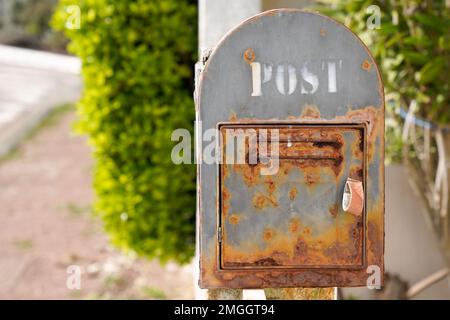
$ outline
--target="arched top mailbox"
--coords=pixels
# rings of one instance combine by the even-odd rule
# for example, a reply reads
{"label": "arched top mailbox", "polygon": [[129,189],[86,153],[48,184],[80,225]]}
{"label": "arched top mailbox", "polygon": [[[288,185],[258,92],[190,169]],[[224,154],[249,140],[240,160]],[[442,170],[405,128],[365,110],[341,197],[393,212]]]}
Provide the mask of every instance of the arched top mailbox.
{"label": "arched top mailbox", "polygon": [[200,238],[200,286],[204,288],[233,288],[365,286],[369,277],[378,271],[382,283],[384,244],[384,100],[382,81],[376,63],[362,41],[342,24],[322,15],[297,10],[282,9],[265,12],[247,20],[228,33],[213,50],[199,78],[199,88],[197,92],[197,119],[202,122],[197,135],[204,139],[207,129],[217,129],[217,163],[210,164],[203,162],[199,164],[198,191]]}

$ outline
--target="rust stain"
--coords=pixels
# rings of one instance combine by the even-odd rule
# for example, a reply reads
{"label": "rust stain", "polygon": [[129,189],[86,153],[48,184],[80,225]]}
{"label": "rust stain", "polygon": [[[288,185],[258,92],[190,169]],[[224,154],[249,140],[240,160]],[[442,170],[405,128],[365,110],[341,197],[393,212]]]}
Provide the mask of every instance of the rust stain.
{"label": "rust stain", "polygon": [[364,179],[364,173],[363,169],[361,169],[358,165],[357,167],[353,166],[352,166],[349,171],[349,177],[353,179],[363,181]]}
{"label": "rust stain", "polygon": [[308,246],[304,239],[301,237],[299,237],[296,244],[295,245],[295,254],[299,257],[308,257]]}
{"label": "rust stain", "polygon": [[[310,158],[329,159],[337,159],[340,155],[339,149],[343,145],[338,141],[328,141],[324,140],[312,141],[304,140],[306,141],[292,141],[288,142],[272,143],[271,146],[275,144],[278,146],[278,151],[280,159],[291,158],[301,158],[306,159]],[[271,149],[269,146],[269,150]]]}
{"label": "rust stain", "polygon": [[236,214],[232,214],[231,216],[230,214],[229,220],[230,224],[235,225],[237,225],[240,221],[240,217]]}
{"label": "rust stain", "polygon": [[262,209],[266,207],[267,206],[277,207],[278,205],[277,200],[276,200],[274,195],[264,196],[266,195],[258,194],[253,199],[253,203],[254,207],[258,209]]}
{"label": "rust stain", "polygon": [[383,252],[383,248],[380,239],[382,236],[379,231],[378,224],[373,221],[369,221],[368,224],[368,240],[369,250],[371,254],[375,257],[380,257]]}
{"label": "rust stain", "polygon": [[256,55],[253,49],[254,48],[249,48],[245,50],[244,55],[244,60],[249,64],[251,64],[256,59]]}
{"label": "rust stain", "polygon": [[320,35],[322,36],[326,36],[326,34],[327,34],[325,29],[324,28],[320,28]]}
{"label": "rust stain", "polygon": [[303,230],[303,234],[306,236],[309,236],[311,233],[311,229],[309,227],[305,227]]}
{"label": "rust stain", "polygon": [[316,119],[320,119],[321,115],[319,109],[314,105],[305,105],[303,109],[300,117],[303,118],[309,118]]}
{"label": "rust stain", "polygon": [[320,174],[320,167],[313,167],[315,168],[310,168],[310,170],[305,170],[304,173],[305,177],[304,175],[305,182],[307,186],[311,186],[315,184],[320,182],[321,175]]}
{"label": "rust stain", "polygon": [[266,228],[263,233],[263,238],[265,241],[269,241],[273,239],[275,235],[275,231],[274,230],[270,228]]}
{"label": "rust stain", "polygon": [[370,70],[372,66],[372,65],[368,60],[364,60],[364,62],[362,64],[362,68],[366,71],[370,71]]}
{"label": "rust stain", "polygon": [[[310,185],[315,183],[314,175],[319,175],[316,170],[311,168],[321,168],[328,167],[332,169],[337,179],[342,170],[344,140],[342,134],[342,129],[330,127],[328,128],[297,128],[279,127],[279,136],[278,149],[282,173],[287,174],[291,168],[297,168],[301,169],[305,172],[314,172],[306,178]],[[272,144],[268,140],[268,152],[271,153]],[[258,141],[261,143],[267,141]]]}
{"label": "rust stain", "polygon": [[289,223],[289,231],[292,233],[297,233],[299,231],[300,227],[300,220],[297,218],[292,218]]}
{"label": "rust stain", "polygon": [[226,189],[228,188],[223,187],[222,190],[222,197],[223,201],[228,201],[230,198],[230,194],[228,190]]}
{"label": "rust stain", "polygon": [[[287,269],[279,270],[275,269],[267,270],[249,269],[251,270],[233,270],[233,272],[220,272],[216,260],[212,257],[201,256],[200,260],[201,268],[201,273],[200,286],[203,288],[207,287],[212,288],[269,288],[280,287],[284,288],[301,283],[305,287],[330,287],[330,282],[337,283],[345,283],[349,286],[358,286],[362,283],[366,283],[367,275],[364,268],[363,272],[358,272],[342,270],[337,278],[334,270],[321,269],[319,273],[318,270],[291,270]],[[272,265],[276,265],[277,261],[272,261]],[[246,265],[253,267],[252,263]],[[266,260],[269,264],[271,260]]]}
{"label": "rust stain", "polygon": [[354,141],[353,145],[351,147],[353,157],[357,158],[361,158],[363,157],[365,142],[364,144],[365,138],[364,140],[365,133],[363,128],[361,128],[360,131],[358,139]]}
{"label": "rust stain", "polygon": [[273,193],[276,189],[276,184],[270,177],[266,182],[265,180],[266,187],[269,193]]}
{"label": "rust stain", "polygon": [[366,106],[366,107],[348,111],[345,116],[339,116],[335,118],[338,121],[353,121],[366,122],[368,125],[368,136],[373,139],[377,132],[375,130],[378,126],[378,122],[383,120],[382,111],[377,109],[373,106]]}
{"label": "rust stain", "polygon": [[269,258],[271,257],[267,258],[260,259],[250,263],[248,262],[233,262],[227,263],[227,266],[230,267],[247,267],[251,266],[252,267],[277,266],[281,265],[273,258]]}
{"label": "rust stain", "polygon": [[358,219],[351,215],[348,215],[343,217],[338,231],[334,226],[319,235],[314,235],[309,226],[302,228],[301,223],[297,218],[289,220],[289,233],[281,232],[274,228],[266,227],[262,234],[263,240],[271,244],[262,250],[257,246],[245,249],[232,246],[228,244],[224,246],[224,254],[227,267],[248,266],[252,266],[261,265],[261,261],[267,261],[273,259],[270,265],[278,265],[282,266],[293,265],[308,265],[312,266],[329,265],[357,265],[361,263],[362,259],[361,251],[362,247],[363,228],[362,219]]}
{"label": "rust stain", "polygon": [[339,206],[338,203],[335,204],[331,206],[330,205],[329,212],[332,215],[330,216],[336,217],[338,213],[339,208],[338,208]]}
{"label": "rust stain", "polygon": [[258,209],[262,209],[264,206],[266,201],[266,197],[262,195],[258,195],[253,198],[253,203],[254,207]]}
{"label": "rust stain", "polygon": [[[354,121],[365,122],[367,125],[367,156],[369,163],[372,159],[375,147],[375,142],[377,137],[384,137],[384,128],[383,124],[384,118],[383,111],[379,110],[372,106],[368,106],[362,109],[352,110],[348,111],[345,116],[339,116],[334,119],[341,121]],[[359,149],[362,149],[364,143],[360,141]]]}
{"label": "rust stain", "polygon": [[[311,266],[318,266],[324,263],[345,266],[361,262],[360,251],[360,246],[345,245],[343,241],[337,242],[328,238],[314,242],[311,238],[302,236],[294,237],[287,237],[283,234],[278,235],[276,230],[267,227],[263,233],[263,241],[272,243],[263,251],[255,249],[255,255],[250,255],[246,252],[238,251],[229,245],[224,248],[229,258],[223,265],[227,268],[239,268],[227,273],[217,272],[216,262],[201,256],[202,273],[209,285],[220,287],[228,287],[239,288],[244,282],[246,288],[276,287],[287,287],[295,281],[300,281],[305,286],[323,287],[330,284],[330,279],[339,283],[344,282],[356,285],[367,278],[366,272],[355,272],[351,270],[342,270],[338,276],[345,278],[334,279],[330,277],[334,274],[333,270],[320,269],[316,270],[276,269],[272,268],[283,266],[290,263],[298,265]],[[343,226],[348,232],[348,237],[361,236],[363,232],[354,232],[352,228],[359,227],[361,222],[350,219],[351,221]],[[238,269],[250,266],[251,270]],[[251,269],[255,268],[267,268],[269,269]]]}
{"label": "rust stain", "polygon": [[222,167],[221,165],[222,178],[225,179],[226,179],[226,178],[228,175],[228,166],[224,165]]}
{"label": "rust stain", "polygon": [[234,171],[241,174],[243,178],[245,184],[249,187],[256,185],[260,180],[260,165],[233,165],[232,168]]}
{"label": "rust stain", "polygon": [[292,202],[295,198],[296,198],[298,190],[297,189],[295,186],[292,186],[289,192],[289,197]]}
{"label": "rust stain", "polygon": [[227,215],[229,208],[229,204],[230,194],[228,190],[228,189],[223,186],[222,187],[222,213],[225,217]]}

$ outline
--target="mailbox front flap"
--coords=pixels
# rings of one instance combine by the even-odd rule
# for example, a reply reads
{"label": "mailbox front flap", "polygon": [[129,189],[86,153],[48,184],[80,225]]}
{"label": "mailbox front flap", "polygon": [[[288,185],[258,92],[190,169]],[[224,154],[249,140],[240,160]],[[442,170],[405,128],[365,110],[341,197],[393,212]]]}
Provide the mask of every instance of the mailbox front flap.
{"label": "mailbox front flap", "polygon": [[[374,275],[383,283],[384,258],[384,99],[382,82],[376,63],[361,40],[342,24],[322,15],[290,9],[279,9],[262,13],[242,23],[226,35],[214,49],[199,77],[197,117],[201,124],[197,123],[199,141],[206,137],[207,130],[219,128],[221,133],[227,128],[275,128],[279,129],[280,170],[274,175],[262,176],[251,173],[255,166],[200,163],[199,168],[198,187],[200,258],[200,287],[205,288],[229,288],[366,286],[369,276]],[[333,138],[329,145],[302,141],[309,136],[313,138],[322,134]],[[352,193],[344,193],[346,180],[360,191],[353,194],[355,201],[346,203]],[[290,148],[282,139],[291,134]],[[343,212],[343,199],[350,212]]]}
{"label": "mailbox front flap", "polygon": [[220,264],[222,269],[283,268],[327,268],[352,267],[361,268],[363,264],[364,232],[364,215],[357,216],[344,212],[340,204],[347,177],[363,181],[365,176],[364,157],[364,145],[365,129],[363,125],[322,125],[318,126],[304,125],[267,126],[249,125],[221,125],[223,158],[227,154],[226,145],[226,130],[241,130],[258,134],[259,129],[278,130],[279,140],[275,142],[258,140],[258,145],[266,143],[269,156],[272,144],[277,144],[279,155],[277,171],[270,175],[261,175],[261,167],[267,166],[258,159],[258,163],[222,164],[220,172],[220,204],[219,227],[222,233],[220,249]]}

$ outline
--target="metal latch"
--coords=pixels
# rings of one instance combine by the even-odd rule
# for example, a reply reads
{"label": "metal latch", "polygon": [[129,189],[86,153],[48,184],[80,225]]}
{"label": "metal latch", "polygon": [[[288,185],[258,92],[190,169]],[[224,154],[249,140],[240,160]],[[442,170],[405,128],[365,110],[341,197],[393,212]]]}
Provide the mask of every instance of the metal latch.
{"label": "metal latch", "polygon": [[361,181],[350,178],[348,178],[345,184],[342,203],[342,207],[344,211],[352,214],[356,216],[361,215],[363,210],[364,204],[364,198],[363,185]]}

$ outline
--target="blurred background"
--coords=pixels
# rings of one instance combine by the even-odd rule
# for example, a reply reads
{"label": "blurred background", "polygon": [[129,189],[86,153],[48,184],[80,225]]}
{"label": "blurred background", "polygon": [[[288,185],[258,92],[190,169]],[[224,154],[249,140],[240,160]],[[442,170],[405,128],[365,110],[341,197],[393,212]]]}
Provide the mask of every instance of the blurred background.
{"label": "blurred background", "polygon": [[[200,299],[204,293],[195,285],[195,165],[174,165],[171,161],[171,132],[177,128],[186,128],[193,132],[194,108],[192,96],[194,65],[202,51],[213,47],[226,32],[248,17],[269,9],[288,7],[319,11],[344,23],[368,45],[383,74],[386,98],[386,240],[385,258],[387,279],[384,290],[359,288],[340,290],[343,299],[450,299],[449,269],[450,123],[449,87],[450,75],[450,1],[372,1],[206,0],[152,1],[136,0],[0,0],[0,299]],[[260,290],[245,290],[244,298],[264,298]],[[78,271],[80,282],[72,281]]]}

